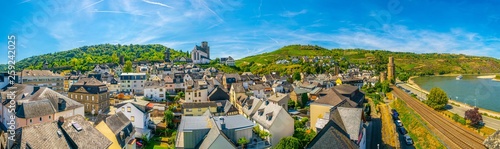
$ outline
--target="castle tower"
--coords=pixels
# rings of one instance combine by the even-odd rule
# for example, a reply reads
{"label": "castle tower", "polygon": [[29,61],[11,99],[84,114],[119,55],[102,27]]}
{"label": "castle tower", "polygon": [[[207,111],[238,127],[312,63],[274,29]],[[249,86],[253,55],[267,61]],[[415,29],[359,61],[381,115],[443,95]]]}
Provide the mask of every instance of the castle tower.
{"label": "castle tower", "polygon": [[167,63],[171,62],[170,59],[170,48],[167,48],[164,53],[164,59],[166,63],[167,61]]}
{"label": "castle tower", "polygon": [[389,60],[387,70],[387,79],[390,81],[395,81],[395,68],[394,59],[391,55],[391,57],[389,57]]}
{"label": "castle tower", "polygon": [[385,81],[387,77],[385,72],[380,72],[379,81],[380,82],[384,82]]}

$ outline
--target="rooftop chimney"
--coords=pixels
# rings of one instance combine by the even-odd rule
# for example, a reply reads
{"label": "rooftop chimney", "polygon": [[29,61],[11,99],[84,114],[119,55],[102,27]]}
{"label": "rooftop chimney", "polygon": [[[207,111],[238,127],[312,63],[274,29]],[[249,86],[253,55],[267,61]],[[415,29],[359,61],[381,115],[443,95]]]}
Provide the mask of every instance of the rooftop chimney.
{"label": "rooftop chimney", "polygon": [[59,126],[63,124],[64,122],[64,117],[60,116],[58,122],[58,124]]}
{"label": "rooftop chimney", "polygon": [[220,117],[221,123],[221,130],[222,130],[226,129],[226,125],[224,121],[224,118],[222,117]]}

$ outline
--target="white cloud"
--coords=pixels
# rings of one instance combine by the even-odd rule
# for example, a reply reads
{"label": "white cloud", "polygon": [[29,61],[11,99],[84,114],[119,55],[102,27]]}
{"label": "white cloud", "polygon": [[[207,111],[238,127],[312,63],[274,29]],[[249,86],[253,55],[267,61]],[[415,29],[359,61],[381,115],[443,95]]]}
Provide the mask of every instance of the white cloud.
{"label": "white cloud", "polygon": [[144,2],[151,4],[160,6],[170,8],[174,8],[170,6],[159,2],[155,2],[147,0],[141,0]]}
{"label": "white cloud", "polygon": [[302,10],[297,12],[287,11],[283,12],[285,13],[280,14],[281,16],[286,17],[294,17],[298,15],[307,13],[307,10],[305,9]]}

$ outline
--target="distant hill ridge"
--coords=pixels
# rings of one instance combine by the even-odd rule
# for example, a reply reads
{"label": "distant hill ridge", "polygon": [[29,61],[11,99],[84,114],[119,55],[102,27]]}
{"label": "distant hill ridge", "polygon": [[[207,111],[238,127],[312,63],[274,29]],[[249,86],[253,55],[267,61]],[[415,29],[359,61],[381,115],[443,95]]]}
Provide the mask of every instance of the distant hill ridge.
{"label": "distant hill ridge", "polygon": [[[287,74],[291,74],[295,72],[321,73],[333,71],[334,65],[338,65],[343,71],[352,66],[356,66],[362,69],[381,71],[385,71],[387,66],[388,57],[392,56],[395,58],[396,72],[402,72],[414,75],[424,75],[453,73],[466,74],[489,73],[496,73],[500,72],[500,60],[491,57],[469,56],[461,54],[447,54],[431,53],[419,54],[408,52],[395,52],[380,50],[348,49],[327,49],[320,46],[312,45],[288,45],[274,51],[255,55],[236,60],[237,69],[231,70],[245,71],[249,71],[260,74],[275,71]],[[91,70],[95,64],[114,63],[119,63],[119,55],[124,56],[125,61],[138,61],[163,62],[164,56],[164,52],[168,47],[159,44],[139,45],[102,44],[98,45],[85,46],[66,51],[52,53],[29,57],[17,62],[16,67],[20,69],[41,69],[46,60],[49,64],[49,68],[72,69],[86,71]],[[171,60],[180,57],[185,56],[189,57],[189,51],[179,51],[171,49]],[[290,62],[287,64],[277,64],[277,60],[285,60]],[[317,57],[322,57],[312,62],[303,62],[306,56],[308,61]],[[6,65],[0,65],[0,70],[6,70]],[[291,63],[292,59],[299,60],[299,63]]]}

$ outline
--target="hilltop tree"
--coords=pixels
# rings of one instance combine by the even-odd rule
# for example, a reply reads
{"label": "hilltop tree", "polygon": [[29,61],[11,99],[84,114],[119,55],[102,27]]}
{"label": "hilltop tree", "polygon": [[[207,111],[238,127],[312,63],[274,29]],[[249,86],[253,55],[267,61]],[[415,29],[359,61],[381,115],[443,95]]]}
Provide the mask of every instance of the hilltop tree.
{"label": "hilltop tree", "polygon": [[116,53],[112,53],[114,54],[111,56],[111,62],[117,64],[119,63],[119,58]]}
{"label": "hilltop tree", "polygon": [[301,96],[301,100],[302,104],[301,103],[301,108],[304,108],[308,101],[309,101],[309,97],[308,97],[307,93],[303,93]]}
{"label": "hilltop tree", "polygon": [[470,120],[470,125],[473,126],[478,126],[482,120],[482,115],[478,112],[479,108],[475,107],[475,108],[467,110],[465,113],[465,119]]}
{"label": "hilltop tree", "polygon": [[426,100],[423,102],[432,108],[437,110],[441,110],[444,109],[444,108],[448,102],[449,99],[446,93],[442,89],[438,88],[432,88],[429,95],[427,95],[427,100]]}
{"label": "hilltop tree", "polygon": [[133,71],[132,68],[132,62],[129,60],[127,60],[124,66],[124,72],[128,72],[126,73],[131,72]]}

